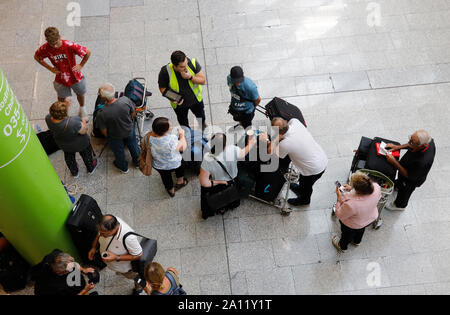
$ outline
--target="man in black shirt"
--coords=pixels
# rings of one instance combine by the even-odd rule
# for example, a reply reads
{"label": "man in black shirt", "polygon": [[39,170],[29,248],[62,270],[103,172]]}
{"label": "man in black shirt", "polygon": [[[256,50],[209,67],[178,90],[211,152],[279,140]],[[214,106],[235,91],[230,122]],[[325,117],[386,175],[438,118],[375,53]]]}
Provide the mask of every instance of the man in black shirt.
{"label": "man in black shirt", "polygon": [[35,295],[71,296],[72,295],[88,295],[90,290],[91,290],[95,287],[95,283],[87,283],[83,275],[94,274],[95,270],[92,268],[82,268],[79,264],[75,263],[73,257],[58,250],[55,250],[44,258],[43,262],[35,267],[33,279],[35,280]]}
{"label": "man in black shirt", "polygon": [[423,130],[419,130],[413,134],[407,144],[396,146],[398,145],[389,144],[385,147],[391,151],[391,152],[403,149],[408,149],[400,161],[397,161],[391,154],[387,154],[386,157],[388,162],[398,169],[399,173],[396,183],[396,187],[398,191],[397,199],[386,207],[389,210],[403,210],[407,207],[409,199],[411,195],[417,187],[420,187],[425,181],[433,163],[436,151],[435,143],[427,131]]}
{"label": "man in black shirt", "polygon": [[171,56],[171,63],[162,67],[158,79],[159,88],[162,94],[169,88],[183,97],[178,103],[172,101],[170,102],[177,116],[177,119],[180,125],[189,127],[188,114],[189,108],[197,118],[202,120],[202,129],[206,128],[205,119],[206,121],[202,92],[202,85],[206,85],[206,77],[200,65],[196,59],[189,59],[182,51],[174,51]]}

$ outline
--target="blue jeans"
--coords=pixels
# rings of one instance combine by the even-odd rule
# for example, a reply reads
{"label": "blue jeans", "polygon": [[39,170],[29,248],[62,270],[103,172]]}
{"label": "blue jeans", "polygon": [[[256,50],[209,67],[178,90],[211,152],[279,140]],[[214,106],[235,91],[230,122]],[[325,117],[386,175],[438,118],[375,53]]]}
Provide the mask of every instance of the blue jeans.
{"label": "blue jeans", "polygon": [[124,149],[126,144],[130,152],[133,162],[137,167],[138,163],[138,159],[140,154],[140,149],[138,145],[135,133],[135,129],[133,128],[129,136],[123,139],[113,139],[108,137],[107,140],[110,147],[114,154],[115,158],[114,165],[121,170],[125,172],[128,170],[128,163],[125,158],[125,153]]}

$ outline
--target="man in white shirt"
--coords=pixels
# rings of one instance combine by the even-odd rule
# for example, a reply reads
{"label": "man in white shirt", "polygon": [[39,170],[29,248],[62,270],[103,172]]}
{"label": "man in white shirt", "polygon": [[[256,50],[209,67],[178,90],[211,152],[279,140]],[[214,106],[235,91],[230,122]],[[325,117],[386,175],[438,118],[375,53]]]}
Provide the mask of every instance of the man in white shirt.
{"label": "man in white shirt", "polygon": [[[98,226],[99,232],[95,240],[89,253],[89,259],[93,261],[98,245],[103,262],[107,264],[107,267],[114,271],[118,274],[122,275],[128,279],[134,280],[138,274],[132,270],[131,262],[139,260],[142,256],[142,248],[136,236],[132,235],[127,236],[124,243],[123,238],[129,232],[134,232],[132,228],[121,219],[111,215],[104,215]],[[136,291],[140,290],[140,286],[135,281],[135,289]],[[126,247],[123,246],[125,242]]]}
{"label": "man in white shirt", "polygon": [[279,132],[278,136],[270,142],[265,134],[263,137],[268,143],[268,151],[270,155],[278,150],[278,156],[281,158],[288,156],[300,172],[299,184],[291,184],[290,189],[297,194],[297,198],[288,199],[288,203],[294,206],[308,205],[310,202],[314,184],[324,173],[328,163],[328,158],[323,150],[303,124],[297,119],[291,119],[289,122],[281,118],[277,117],[272,120],[272,126],[278,128]]}

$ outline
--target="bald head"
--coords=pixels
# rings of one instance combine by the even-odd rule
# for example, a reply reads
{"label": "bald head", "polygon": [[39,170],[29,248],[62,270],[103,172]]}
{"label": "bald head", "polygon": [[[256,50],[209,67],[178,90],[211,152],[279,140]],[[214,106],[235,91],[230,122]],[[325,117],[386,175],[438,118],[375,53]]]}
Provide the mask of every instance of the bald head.
{"label": "bald head", "polygon": [[272,127],[278,127],[279,131],[279,134],[282,135],[286,134],[289,128],[288,122],[282,118],[278,117],[274,117],[272,121]]}
{"label": "bald head", "polygon": [[113,85],[109,83],[104,83],[99,89],[99,95],[104,99],[108,101],[110,101],[114,100],[115,96],[115,89]]}

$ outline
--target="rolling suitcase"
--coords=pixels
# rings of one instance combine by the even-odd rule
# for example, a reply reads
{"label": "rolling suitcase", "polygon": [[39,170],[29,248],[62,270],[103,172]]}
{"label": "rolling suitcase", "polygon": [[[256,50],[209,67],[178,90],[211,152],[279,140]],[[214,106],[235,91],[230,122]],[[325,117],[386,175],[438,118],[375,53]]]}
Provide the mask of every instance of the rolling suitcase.
{"label": "rolling suitcase", "polygon": [[268,116],[270,120],[276,117],[280,117],[288,121],[294,118],[298,119],[306,128],[307,126],[305,120],[302,113],[298,107],[294,105],[289,103],[281,98],[276,97],[265,106],[265,112],[258,110]]}
{"label": "rolling suitcase", "polygon": [[[66,225],[67,228],[79,253],[83,263],[88,264],[93,264],[88,258],[88,254],[92,247],[93,242],[98,233],[97,225],[103,216],[101,210],[96,202],[92,197],[82,194],[70,213]],[[105,267],[101,263],[99,267]],[[98,260],[95,265],[99,265]]]}
{"label": "rolling suitcase", "polygon": [[60,150],[59,146],[57,145],[52,132],[50,130],[46,130],[48,131],[41,132],[37,134],[37,136],[47,155],[49,155]]}
{"label": "rolling suitcase", "polygon": [[373,140],[370,146],[367,156],[365,168],[370,170],[374,170],[382,173],[388,177],[393,181],[395,181],[397,170],[394,166],[387,162],[386,157],[382,155],[377,155],[377,149],[376,144],[383,142],[388,143],[392,143],[396,145],[400,145],[400,143],[382,138],[377,137],[373,139]]}
{"label": "rolling suitcase", "polygon": [[256,178],[255,197],[259,198],[268,202],[273,202],[278,196],[283,187],[286,182],[285,174],[288,170],[291,160],[287,157],[279,160],[279,166],[277,171],[273,172],[260,172]]}

